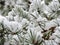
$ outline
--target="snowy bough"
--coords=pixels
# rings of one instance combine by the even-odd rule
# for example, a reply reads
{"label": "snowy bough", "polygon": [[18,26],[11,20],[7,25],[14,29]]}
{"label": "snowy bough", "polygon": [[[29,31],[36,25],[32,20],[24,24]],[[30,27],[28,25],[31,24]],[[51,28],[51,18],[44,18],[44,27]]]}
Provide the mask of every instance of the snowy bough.
{"label": "snowy bough", "polygon": [[60,0],[1,0],[0,3],[0,45],[60,45]]}

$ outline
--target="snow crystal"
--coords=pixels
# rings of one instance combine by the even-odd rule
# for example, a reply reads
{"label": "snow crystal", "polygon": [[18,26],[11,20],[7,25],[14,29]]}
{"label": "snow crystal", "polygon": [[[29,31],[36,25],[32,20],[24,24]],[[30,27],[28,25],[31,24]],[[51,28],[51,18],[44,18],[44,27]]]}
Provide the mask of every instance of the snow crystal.
{"label": "snow crystal", "polygon": [[45,30],[48,30],[52,27],[58,26],[57,25],[55,22],[51,21],[50,21],[46,23],[45,26]]}

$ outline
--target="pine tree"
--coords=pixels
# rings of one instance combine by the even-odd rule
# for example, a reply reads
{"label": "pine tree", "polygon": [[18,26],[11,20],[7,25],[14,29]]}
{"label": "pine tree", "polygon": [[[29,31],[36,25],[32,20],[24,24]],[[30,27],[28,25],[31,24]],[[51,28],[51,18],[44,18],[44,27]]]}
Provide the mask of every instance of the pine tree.
{"label": "pine tree", "polygon": [[0,3],[0,45],[60,45],[60,1],[58,0],[1,0]]}

